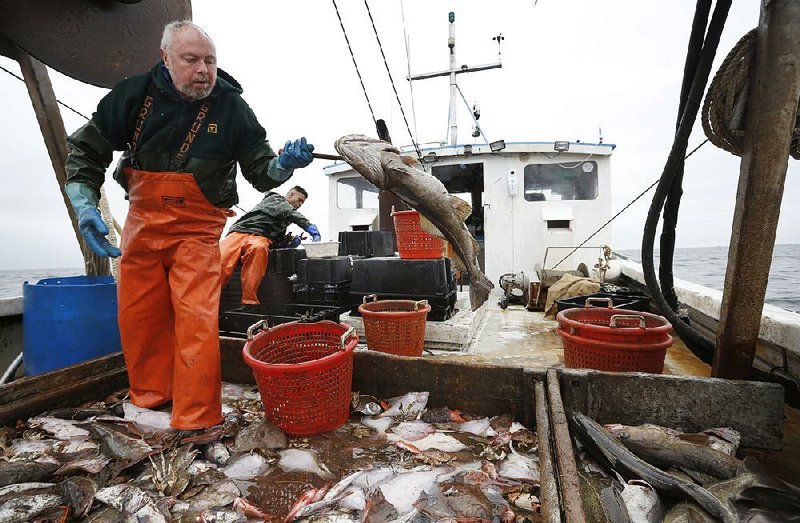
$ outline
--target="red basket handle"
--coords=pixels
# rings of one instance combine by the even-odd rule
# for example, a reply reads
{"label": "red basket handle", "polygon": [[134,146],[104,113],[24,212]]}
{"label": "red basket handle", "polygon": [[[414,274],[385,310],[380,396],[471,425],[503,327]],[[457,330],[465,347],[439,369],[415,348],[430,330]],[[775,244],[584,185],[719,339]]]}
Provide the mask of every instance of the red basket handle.
{"label": "red basket handle", "polygon": [[414,311],[418,311],[421,308],[428,306],[428,300],[419,300],[414,303]]}
{"label": "red basket handle", "polygon": [[348,338],[353,335],[355,331],[354,327],[350,326],[346,332],[341,336],[340,343],[340,350],[344,350]]}
{"label": "red basket handle", "polygon": [[369,301],[377,301],[377,295],[375,294],[368,294],[370,295],[365,295],[362,300],[362,303],[366,303]]}
{"label": "red basket handle", "polygon": [[262,319],[257,322],[249,327],[248,326],[247,333],[247,339],[250,340],[255,336],[258,330],[264,330],[264,327],[266,327],[266,330],[269,330],[269,326],[266,319]]}
{"label": "red basket handle", "polygon": [[623,314],[616,314],[611,316],[609,323],[609,327],[616,328],[618,320],[639,320],[639,327],[644,329],[646,326],[645,318],[641,315]]}
{"label": "red basket handle", "polygon": [[590,308],[590,303],[595,302],[603,302],[607,303],[607,308],[613,308],[613,301],[611,298],[595,297],[590,297],[585,300],[584,308]]}

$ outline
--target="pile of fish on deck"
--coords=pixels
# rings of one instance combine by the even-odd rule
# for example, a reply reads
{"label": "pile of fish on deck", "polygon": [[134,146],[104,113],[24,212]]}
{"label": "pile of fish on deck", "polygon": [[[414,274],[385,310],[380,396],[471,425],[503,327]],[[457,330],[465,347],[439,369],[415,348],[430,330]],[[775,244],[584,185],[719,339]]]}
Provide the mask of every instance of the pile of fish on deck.
{"label": "pile of fish on deck", "polygon": [[800,520],[800,489],[774,476],[749,456],[742,460],[736,458],[741,435],[729,428],[718,428],[690,434],[650,424],[632,427],[616,424],[602,426],[583,414],[573,414],[573,429],[580,443],[579,466],[581,496],[588,521],[697,523],[719,521],[727,523],[739,522],[768,523]]}
{"label": "pile of fish on deck", "polygon": [[170,413],[135,407],[125,399],[124,391],[103,401],[77,408],[52,410],[0,433],[0,522],[55,521],[122,522],[242,522],[246,521],[369,522],[519,522],[540,520],[537,435],[505,415],[482,419],[445,408],[427,408],[428,392],[413,392],[386,402],[354,392],[351,419],[339,429],[313,437],[288,437],[277,427],[264,421],[261,401],[256,388],[225,384],[223,391],[224,423],[200,434],[185,435],[169,428]]}

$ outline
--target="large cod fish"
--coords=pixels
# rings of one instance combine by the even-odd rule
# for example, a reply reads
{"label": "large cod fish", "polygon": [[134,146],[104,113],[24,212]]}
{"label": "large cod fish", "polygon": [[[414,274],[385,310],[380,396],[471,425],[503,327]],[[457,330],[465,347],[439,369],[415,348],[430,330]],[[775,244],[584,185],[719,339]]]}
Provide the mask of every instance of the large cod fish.
{"label": "large cod fish", "polygon": [[376,187],[391,192],[422,215],[421,225],[426,231],[449,241],[464,269],[470,275],[470,302],[472,310],[476,310],[487,300],[493,285],[481,270],[477,260],[479,245],[469,232],[463,221],[472,213],[471,206],[463,200],[448,193],[442,182],[435,177],[417,168],[418,162],[412,158],[400,156],[398,149],[388,142],[362,135],[347,135],[335,141],[335,148],[354,169]]}

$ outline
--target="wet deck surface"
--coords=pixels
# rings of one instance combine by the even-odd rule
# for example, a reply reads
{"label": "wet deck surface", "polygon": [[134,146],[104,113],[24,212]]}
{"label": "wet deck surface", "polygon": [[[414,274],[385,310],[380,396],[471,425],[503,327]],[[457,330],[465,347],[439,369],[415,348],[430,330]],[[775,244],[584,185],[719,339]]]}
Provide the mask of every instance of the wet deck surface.
{"label": "wet deck surface", "polygon": [[[504,310],[497,305],[497,300],[493,296],[486,305],[487,309],[480,319],[474,338],[463,351],[449,351],[430,349],[429,357],[437,359],[535,368],[564,367],[563,349],[561,339],[556,330],[558,323],[554,320],[545,319],[542,312],[532,312],[519,305],[513,305]],[[709,377],[711,369],[691,352],[677,336],[673,336],[673,345],[667,351],[664,368],[664,374]]]}
{"label": "wet deck surface", "polygon": [[[487,309],[480,320],[474,338],[463,352],[430,349],[426,356],[433,359],[535,368],[564,367],[562,340],[556,331],[558,324],[555,320],[544,319],[543,312],[532,312],[519,305],[513,305],[505,310],[500,309],[493,294],[486,305]],[[754,456],[777,476],[796,483],[800,477],[800,411],[787,406],[785,410],[784,447],[782,451],[761,451],[748,449],[746,453]],[[667,350],[663,374],[705,377],[710,377],[711,368],[691,352],[677,336],[673,334],[673,345]]]}

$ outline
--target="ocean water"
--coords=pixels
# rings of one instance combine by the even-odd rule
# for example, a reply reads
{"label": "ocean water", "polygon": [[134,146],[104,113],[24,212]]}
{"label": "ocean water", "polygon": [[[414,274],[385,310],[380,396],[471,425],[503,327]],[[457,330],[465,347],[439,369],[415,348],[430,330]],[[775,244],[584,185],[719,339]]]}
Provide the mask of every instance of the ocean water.
{"label": "ocean water", "polygon": [[26,270],[0,270],[0,299],[5,298],[22,296],[23,292],[23,284],[26,280],[29,284],[34,284],[41,279],[55,277],[77,276],[85,274],[83,268],[58,268],[54,269]]}
{"label": "ocean water", "polygon": [[[774,248],[765,302],[769,304],[800,313],[800,244],[779,244]],[[677,248],[673,257],[673,277],[722,291],[727,266],[728,246],[719,247],[685,248]],[[638,250],[621,250],[618,252],[640,263],[642,253]],[[656,271],[658,267],[658,250],[654,255]]]}
{"label": "ocean water", "polygon": [[[781,244],[775,246],[766,297],[766,303],[794,311],[800,312],[800,249],[800,244]],[[677,248],[674,256],[673,267],[674,277],[722,291],[727,263],[728,246],[723,247]],[[84,273],[82,268],[67,268],[65,269],[31,270],[0,270],[0,298],[22,296],[23,281],[35,282],[42,278],[80,275]],[[639,262],[641,261],[640,250],[621,250],[620,253]],[[656,268],[658,263],[656,250]]]}

